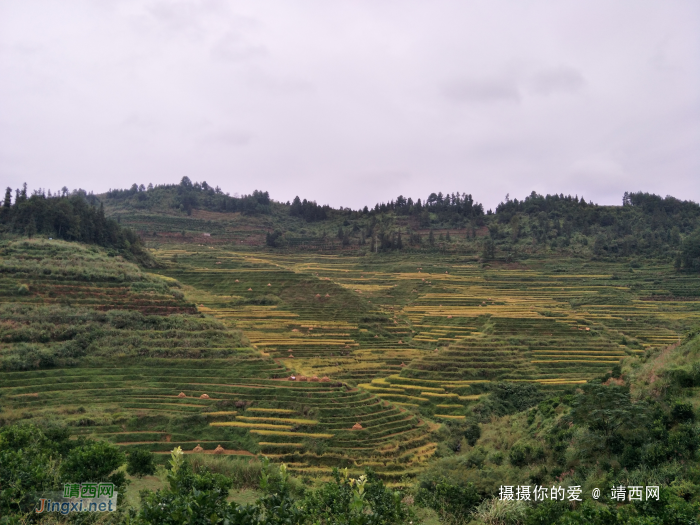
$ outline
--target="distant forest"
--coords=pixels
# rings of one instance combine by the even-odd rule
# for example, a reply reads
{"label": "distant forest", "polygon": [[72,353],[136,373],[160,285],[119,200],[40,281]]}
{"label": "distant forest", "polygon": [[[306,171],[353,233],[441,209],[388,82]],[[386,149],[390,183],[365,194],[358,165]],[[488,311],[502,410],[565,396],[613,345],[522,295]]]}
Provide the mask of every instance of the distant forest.
{"label": "distant forest", "polygon": [[59,239],[97,245],[114,250],[128,259],[149,266],[154,264],[138,235],[131,230],[123,227],[114,219],[106,218],[103,206],[97,197],[82,190],[75,190],[71,192],[65,188],[53,195],[42,190],[35,190],[30,197],[25,183],[21,189],[15,190],[14,204],[12,197],[12,189],[7,187],[0,211],[0,231],[32,237],[36,235],[48,236]]}
{"label": "distant forest", "polygon": [[[381,250],[420,248],[424,240],[417,230],[431,229],[426,247],[432,248],[443,239],[435,240],[432,229],[466,229],[467,238],[476,239],[476,230],[488,229],[487,237],[482,240],[484,258],[491,259],[498,253],[513,254],[527,245],[535,250],[565,250],[577,246],[593,257],[618,257],[649,256],[673,259],[678,269],[700,271],[700,206],[694,202],[640,192],[623,194],[621,206],[600,206],[577,196],[530,194],[522,200],[507,198],[493,210],[487,210],[468,193],[431,193],[425,200],[400,196],[390,201],[361,209],[335,208],[297,197],[286,203],[272,200],[268,191],[255,190],[251,195],[232,196],[215,187],[183,177],[179,184],[148,186],[134,184],[128,189],[111,189],[103,197],[65,188],[57,195],[38,190],[28,197],[26,186],[13,192],[7,188],[0,216],[0,226],[5,231],[27,235],[42,234],[114,248],[138,258],[146,253],[137,235],[105,216],[102,204],[109,204],[112,210],[147,210],[157,213],[178,212],[191,215],[193,210],[272,216],[277,223],[275,232],[268,235],[268,244],[273,247],[285,246],[286,217],[337,227],[344,246],[355,243],[363,246],[368,238],[374,250],[376,238]],[[446,242],[457,241],[448,232]]]}
{"label": "distant forest", "polygon": [[[401,195],[392,200],[361,209],[335,208],[298,197],[287,203],[272,200],[267,191],[254,191],[251,195],[231,196],[203,182],[193,182],[185,176],[179,184],[155,186],[133,185],[129,190],[110,190],[105,196],[113,202],[121,202],[126,208],[155,210],[176,209],[189,214],[195,209],[222,212],[239,212],[250,215],[257,214],[296,217],[311,223],[328,222],[332,228],[339,220],[346,229],[338,231],[344,245],[352,244],[354,234],[358,244],[363,245],[366,238],[381,238],[379,245],[382,250],[400,249],[405,246],[399,227],[392,231],[377,225],[377,220],[384,216],[406,221],[412,226],[402,233],[409,246],[418,247],[423,241],[414,229],[464,228],[474,238],[476,229],[488,227],[488,239],[484,241],[484,255],[491,259],[497,251],[511,253],[527,239],[538,249],[565,249],[578,243],[583,246],[594,256],[611,257],[648,256],[674,258],[677,269],[700,270],[700,206],[694,202],[640,192],[625,192],[620,206],[601,206],[577,196],[531,194],[520,200],[507,198],[494,209],[484,212],[484,206],[467,193],[431,193],[425,200],[408,198]],[[284,246],[284,223],[267,237],[269,245],[275,247]],[[435,247],[436,241],[432,235],[427,239],[429,247]]]}

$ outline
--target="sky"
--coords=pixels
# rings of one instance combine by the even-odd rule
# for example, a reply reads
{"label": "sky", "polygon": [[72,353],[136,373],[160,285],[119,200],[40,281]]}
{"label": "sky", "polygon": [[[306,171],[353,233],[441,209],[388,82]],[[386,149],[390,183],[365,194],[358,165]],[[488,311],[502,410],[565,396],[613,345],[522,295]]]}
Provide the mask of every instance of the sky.
{"label": "sky", "polygon": [[491,209],[506,197],[522,199],[532,191],[578,195],[601,204],[620,204],[624,191],[646,191],[700,202],[700,3],[696,0],[333,0],[64,0],[1,0],[0,5],[0,184],[15,188],[26,182],[32,188],[80,187],[97,193],[138,184],[177,183],[184,176],[239,194],[266,189],[274,200],[286,201],[298,196],[324,204],[356,208],[404,196],[417,199],[438,191],[468,193]]}

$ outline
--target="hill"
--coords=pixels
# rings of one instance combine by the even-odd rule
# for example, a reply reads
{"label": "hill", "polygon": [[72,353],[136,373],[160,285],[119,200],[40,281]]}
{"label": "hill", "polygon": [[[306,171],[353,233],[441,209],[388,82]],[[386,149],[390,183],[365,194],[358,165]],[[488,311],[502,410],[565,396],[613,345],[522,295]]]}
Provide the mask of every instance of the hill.
{"label": "hill", "polygon": [[102,203],[93,194],[89,194],[83,190],[75,190],[70,194],[65,186],[62,194],[51,195],[50,190],[47,196],[44,190],[37,190],[28,196],[26,183],[21,190],[17,189],[13,204],[11,188],[7,187],[0,213],[0,235],[11,235],[32,237],[36,235],[102,246],[144,266],[153,266],[153,262],[138,236],[132,231],[119,225],[117,221],[106,217]]}
{"label": "hill", "polygon": [[275,202],[267,192],[257,191],[248,196],[232,197],[216,188],[184,178],[180,184],[148,187],[133,185],[130,190],[114,190],[100,196],[107,214],[132,227],[151,242],[163,241],[194,242],[220,243],[256,247],[266,246],[288,250],[375,252],[384,251],[434,251],[477,254],[486,259],[514,260],[524,256],[553,254],[604,260],[652,257],[675,262],[677,267],[693,271],[700,269],[700,207],[697,203],[639,192],[624,194],[621,206],[600,206],[576,196],[530,194],[521,200],[507,198],[492,211],[486,210],[467,193],[433,193],[423,201],[399,196],[394,200],[358,210],[322,206],[298,197],[292,202]]}
{"label": "hill", "polygon": [[[0,245],[0,426],[31,422],[45,429],[63,425],[74,436],[107,441],[126,451],[147,450],[161,458],[178,445],[193,459],[222,445],[226,456],[264,455],[285,465],[308,486],[332,479],[332,467],[346,467],[356,477],[368,466],[389,483],[409,489],[416,502],[433,510],[446,521],[462,518],[496,524],[499,511],[514,523],[681,523],[697,516],[700,384],[697,380],[700,305],[698,205],[644,194],[627,194],[621,207],[603,207],[575,198],[532,195],[522,201],[508,199],[494,212],[485,212],[468,196],[431,196],[423,202],[402,199],[357,211],[273,201],[265,191],[233,198],[203,184],[184,181],[178,185],[111,192],[100,196],[33,197],[37,211],[70,205],[87,206],[86,220],[107,221],[118,232],[139,231],[141,257],[110,244],[67,242],[36,231],[31,238],[18,238],[32,217],[22,200],[10,204]],[[576,485],[589,494],[596,486],[661,485],[663,503],[657,506],[621,505],[608,498],[580,505],[499,503],[498,490],[503,485]]]}

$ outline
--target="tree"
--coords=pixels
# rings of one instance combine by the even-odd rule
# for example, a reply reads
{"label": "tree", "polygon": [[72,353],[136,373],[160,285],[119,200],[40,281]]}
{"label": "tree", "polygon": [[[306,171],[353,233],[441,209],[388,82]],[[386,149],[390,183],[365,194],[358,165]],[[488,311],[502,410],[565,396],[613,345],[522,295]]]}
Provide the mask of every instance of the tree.
{"label": "tree", "polygon": [[435,242],[435,238],[433,230],[431,229],[429,233],[429,237],[428,240],[429,244],[431,247],[434,246]]}
{"label": "tree", "polygon": [[127,459],[127,472],[129,475],[136,476],[140,478],[146,475],[153,475],[155,472],[154,455],[149,451],[140,449],[136,449],[130,453]]}
{"label": "tree", "polygon": [[576,397],[573,404],[572,417],[574,423],[588,426],[593,431],[608,437],[626,426],[636,425],[640,427],[644,416],[641,407],[632,403],[630,397],[629,388],[624,386],[595,384],[589,383],[581,387],[583,392]]}
{"label": "tree", "polygon": [[12,195],[12,189],[8,186],[6,189],[3,205],[4,208],[9,208],[11,207]]}
{"label": "tree", "polygon": [[682,267],[687,270],[700,272],[700,230],[695,230],[697,231],[683,240],[681,252],[681,257]]}
{"label": "tree", "polygon": [[495,245],[492,239],[486,239],[483,244],[482,258],[487,261],[495,259]]}
{"label": "tree", "polygon": [[114,445],[105,441],[96,441],[72,449],[64,460],[61,466],[62,477],[67,482],[77,482],[94,481],[101,482],[109,480],[119,487],[125,484],[124,473],[114,472],[125,463],[126,459],[123,452]]}

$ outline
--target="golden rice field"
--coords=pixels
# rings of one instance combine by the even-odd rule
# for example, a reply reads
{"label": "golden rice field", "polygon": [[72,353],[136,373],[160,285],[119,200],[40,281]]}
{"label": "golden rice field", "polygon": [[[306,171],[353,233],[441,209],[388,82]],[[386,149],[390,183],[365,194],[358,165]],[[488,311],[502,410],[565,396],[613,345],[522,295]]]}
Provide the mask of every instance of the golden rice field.
{"label": "golden rice field", "polygon": [[[476,262],[458,256],[361,257],[273,252],[251,255],[215,249],[202,250],[178,248],[178,266],[164,273],[209,294],[198,308],[242,330],[254,346],[297,375],[355,382],[361,387],[391,402],[414,406],[455,398],[462,407],[479,399],[468,390],[479,383],[502,380],[535,382],[548,389],[578,384],[603,373],[624,358],[676,342],[684,328],[700,321],[700,286],[690,278],[674,274],[669,267],[655,266],[640,269],[590,262],[529,261],[525,264],[484,267]],[[698,300],[650,301],[652,295],[670,296],[669,287],[695,293]],[[411,381],[429,381],[443,392],[411,387]],[[280,299],[269,305],[251,304],[264,293]],[[158,256],[167,261],[175,251],[159,250]]]}
{"label": "golden rice field", "polygon": [[[37,421],[60,416],[76,434],[103,437],[127,449],[142,448],[162,454],[178,445],[191,452],[198,446],[210,454],[219,444],[231,455],[263,454],[285,463],[301,476],[328,476],[332,466],[347,467],[355,473],[370,465],[385,479],[396,481],[420,472],[437,447],[434,432],[444,423],[463,421],[493,381],[533,382],[545,389],[572,388],[606,372],[623,359],[675,343],[687,328],[700,321],[700,282],[656,263],[642,268],[582,261],[532,260],[516,264],[480,265],[474,257],[450,255],[412,255],[346,256],[258,251],[254,253],[193,244],[162,247],[154,252],[162,267],[154,272],[181,285],[185,298],[128,289],[125,285],[91,286],[51,276],[51,286],[68,294],[72,301],[104,307],[113,296],[121,309],[133,304],[145,313],[173,312],[214,317],[225,334],[243,333],[236,348],[225,349],[228,339],[221,337],[215,349],[203,338],[186,340],[202,352],[216,350],[221,359],[189,359],[168,354],[158,359],[133,359],[95,366],[0,373],[0,395],[4,401],[0,417]],[[38,278],[31,300],[59,301]],[[3,281],[7,298],[14,289]]]}

